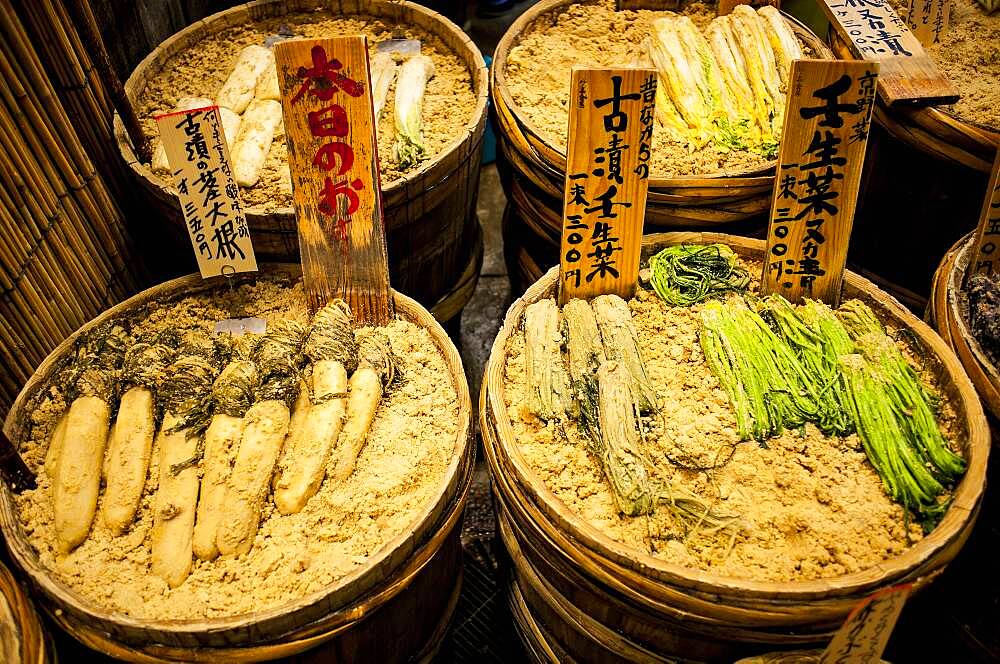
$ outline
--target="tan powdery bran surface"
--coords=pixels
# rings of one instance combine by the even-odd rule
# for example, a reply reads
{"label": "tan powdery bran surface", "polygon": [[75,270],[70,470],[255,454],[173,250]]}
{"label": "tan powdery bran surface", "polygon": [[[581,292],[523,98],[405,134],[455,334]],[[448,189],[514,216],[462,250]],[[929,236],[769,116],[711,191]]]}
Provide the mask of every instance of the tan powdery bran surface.
{"label": "tan powdery bran surface", "polygon": [[[698,341],[700,304],[690,308],[666,308],[653,292],[641,290],[630,304],[638,330],[640,349],[663,410],[662,422],[647,420],[646,450],[653,464],[652,476],[658,485],[673,482],[696,493],[717,512],[742,518],[743,526],[730,551],[730,536],[693,534],[685,541],[686,533],[662,506],[651,517],[625,517],[618,514],[608,483],[575,424],[567,424],[568,444],[553,424],[546,425],[530,414],[525,406],[523,334],[513,340],[506,370],[507,405],[519,449],[550,491],[584,519],[615,540],[669,562],[730,577],[763,581],[783,581],[826,578],[863,570],[902,553],[908,546],[903,510],[887,497],[856,436],[826,437],[810,424],[802,437],[796,430],[768,440],[765,447],[755,442],[739,442],[727,396],[705,362]],[[941,421],[950,440],[955,417],[946,406]],[[689,467],[704,467],[726,462],[723,467],[707,472],[681,470],[671,460]],[[921,538],[920,529],[912,524],[908,533],[913,543]]]}
{"label": "tan powdery bran surface", "polygon": [[[961,95],[959,102],[947,107],[962,118],[994,127],[1000,127],[1000,13],[986,15],[980,6],[973,0],[953,0],[949,31],[939,44],[934,45],[927,50],[952,83],[957,87]],[[906,13],[908,4],[904,3],[900,11]]]}
{"label": "tan powdery bran surface", "polygon": [[[574,4],[563,10],[554,10],[541,16],[530,24],[510,50],[505,71],[510,93],[524,120],[541,133],[549,144],[565,151],[568,117],[568,94],[572,66],[618,66],[631,64],[645,53],[644,42],[650,34],[652,20],[673,12],[651,11],[615,11],[613,0]],[[671,177],[687,175],[704,175],[762,167],[768,161],[759,155],[744,151],[723,153],[710,144],[693,152],[669,139],[658,123],[654,132],[651,168],[655,177]],[[716,15],[714,4],[691,2],[684,11],[700,29],[704,30]]]}
{"label": "tan powdery bran surface", "polygon": [[[458,402],[446,362],[427,331],[405,321],[395,321],[385,330],[398,359],[397,378],[384,397],[353,476],[339,486],[327,481],[299,514],[281,516],[269,498],[265,503],[262,523],[251,551],[246,555],[195,563],[189,579],[173,591],[150,571],[150,536],[153,501],[158,474],[156,446],[137,520],[126,534],[113,538],[101,523],[100,508],[89,539],[69,556],[56,556],[50,481],[41,469],[49,432],[62,410],[62,397],[55,391],[33,414],[32,438],[22,445],[22,455],[39,477],[39,488],[16,497],[19,517],[43,564],[74,591],[103,608],[143,619],[194,619],[223,617],[266,610],[323,590],[362,566],[386,544],[412,527],[419,512],[427,508],[439,494],[446,469],[453,458],[458,427]],[[166,325],[211,330],[212,321],[230,317],[234,301],[246,299],[245,314],[272,320],[291,318],[308,321],[301,284],[289,288],[262,281],[255,287],[240,287],[234,295],[211,299],[196,296],[153,308],[139,330],[159,329]]]}
{"label": "tan powdery bran surface", "polygon": [[[318,11],[275,18],[227,29],[201,40],[165,63],[161,73],[149,81],[137,104],[145,133],[151,138],[158,136],[154,115],[172,111],[180,97],[214,97],[230,73],[242,48],[254,44],[263,45],[265,39],[287,26],[299,37],[315,38],[362,34],[369,38],[370,53],[374,54],[376,45],[391,38],[420,39],[423,54],[430,56],[434,63],[435,75],[428,83],[423,104],[423,130],[428,159],[434,159],[446,145],[461,135],[472,116],[476,103],[470,72],[462,60],[437,37],[417,27],[393,24],[380,18],[360,15],[336,17],[327,12]],[[271,212],[291,205],[291,196],[280,184],[282,167],[288,161],[284,134],[276,135],[261,173],[261,179],[253,188],[240,190],[243,203],[262,212]],[[424,161],[405,171],[399,171],[391,150],[395,135],[393,117],[395,81],[389,92],[377,132],[382,181],[385,186],[419,168]]]}

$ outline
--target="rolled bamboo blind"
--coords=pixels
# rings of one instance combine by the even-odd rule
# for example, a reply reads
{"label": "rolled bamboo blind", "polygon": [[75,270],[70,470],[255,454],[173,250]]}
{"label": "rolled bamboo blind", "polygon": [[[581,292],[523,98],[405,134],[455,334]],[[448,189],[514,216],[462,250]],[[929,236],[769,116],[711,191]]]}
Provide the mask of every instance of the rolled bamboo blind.
{"label": "rolled bamboo blind", "polygon": [[0,411],[5,412],[34,369],[59,342],[105,308],[138,290],[141,267],[136,261],[121,211],[108,187],[107,177],[94,166],[98,164],[109,174],[117,162],[107,150],[115,146],[111,136],[111,104],[93,71],[90,60],[61,0],[0,0]]}

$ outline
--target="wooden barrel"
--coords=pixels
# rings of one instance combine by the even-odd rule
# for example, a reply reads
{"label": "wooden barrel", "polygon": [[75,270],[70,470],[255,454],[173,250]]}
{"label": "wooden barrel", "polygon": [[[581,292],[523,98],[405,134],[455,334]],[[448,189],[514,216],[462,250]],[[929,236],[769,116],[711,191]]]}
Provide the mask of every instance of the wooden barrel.
{"label": "wooden barrel", "polygon": [[945,256],[940,266],[934,275],[932,291],[926,316],[927,320],[938,332],[948,346],[952,348],[975,387],[986,409],[996,418],[1000,418],[1000,372],[983,350],[967,324],[967,301],[962,290],[962,285],[973,247],[973,235],[969,234],[960,240]]}
{"label": "wooden barrel", "polygon": [[0,661],[12,664],[44,664],[54,660],[54,650],[31,601],[9,569],[0,563]]}
{"label": "wooden barrel", "polygon": [[[259,661],[294,655],[322,646],[318,661],[350,661],[356,659],[391,662],[428,658],[435,652],[457,601],[461,580],[460,522],[474,466],[474,448],[471,430],[472,405],[459,353],[439,323],[417,302],[394,291],[396,315],[428,330],[449,368],[459,407],[459,423],[454,441],[454,453],[436,495],[414,519],[412,527],[373,553],[365,565],[327,588],[285,605],[235,617],[198,620],[144,620],[110,613],[71,590],[42,565],[21,524],[8,485],[0,486],[0,525],[14,563],[38,591],[41,606],[56,623],[88,647],[134,662],[178,661],[183,662]],[[107,321],[128,315],[149,303],[201,292],[217,287],[191,274],[139,293],[88,323],[51,353],[21,392],[5,423],[5,432],[16,444],[25,439],[31,427],[30,416],[62,360],[72,351],[75,338]],[[298,277],[298,266],[265,266],[265,274],[278,271]],[[239,282],[252,282],[254,275],[239,275]]]}
{"label": "wooden barrel", "polygon": [[[528,120],[524,111],[514,100],[508,85],[506,70],[509,55],[527,29],[540,21],[547,21],[579,0],[540,0],[513,23],[496,48],[490,78],[492,114],[497,133],[497,162],[503,181],[516,210],[517,218],[536,230],[537,235],[548,242],[547,258],[540,264],[546,268],[556,263],[561,227],[566,161],[565,150],[554,145]],[[774,180],[775,160],[754,168],[690,176],[650,177],[645,222],[647,232],[663,231],[707,230],[760,237],[765,232]],[[796,35],[819,57],[830,57],[832,53],[823,41],[797,20],[787,16]],[[512,227],[504,237],[505,244],[517,248],[527,239]],[[648,0],[647,7],[667,9],[672,4],[657,0]]]}
{"label": "wooden barrel", "polygon": [[[431,309],[443,321],[460,310],[472,295],[463,279],[482,240],[475,208],[478,187],[488,88],[486,65],[480,52],[462,30],[446,18],[414,3],[391,0],[258,0],[211,15],[166,39],[140,63],[125,84],[126,94],[134,102],[140,99],[149,81],[164,69],[172,58],[206,36],[243,24],[293,13],[324,9],[335,14],[368,14],[419,27],[440,38],[468,68],[477,102],[462,134],[445,146],[439,154],[405,177],[383,184],[383,205],[391,278],[394,287]],[[120,120],[116,115],[115,132],[119,150],[145,200],[166,223],[169,235],[181,251],[189,251],[189,241],[177,199],[176,187],[137,160]],[[258,261],[297,262],[299,249],[294,214],[290,206],[267,214],[260,208],[247,207],[246,212]]]}
{"label": "wooden barrel", "polygon": [[[480,398],[480,430],[493,481],[502,536],[512,554],[518,590],[539,631],[551,637],[550,650],[566,652],[569,661],[731,661],[736,657],[782,649],[814,647],[827,641],[859,600],[885,586],[911,582],[917,590],[929,583],[958,553],[973,527],[982,499],[990,437],[981,405],[957,358],[934,331],[894,300],[854,273],[846,273],[844,296],[862,299],[899,329],[907,328],[955,410],[960,429],[959,441],[969,465],[955,492],[952,504],[935,530],[902,554],[867,570],[833,578],[787,582],[767,582],[732,578],[668,563],[616,542],[555,498],[518,449],[508,412],[504,380],[507,355],[527,305],[554,294],[558,270],[552,269],[510,307],[492,350]],[[646,236],[643,243],[644,259],[664,246],[681,243],[725,243],[744,258],[760,261],[766,248],[763,241],[713,233],[670,233]]]}

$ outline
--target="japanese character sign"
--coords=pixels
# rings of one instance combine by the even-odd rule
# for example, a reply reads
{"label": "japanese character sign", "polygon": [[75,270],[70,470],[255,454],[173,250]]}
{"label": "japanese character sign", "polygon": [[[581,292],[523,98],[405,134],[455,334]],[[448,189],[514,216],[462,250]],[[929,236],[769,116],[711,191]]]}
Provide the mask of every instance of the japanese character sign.
{"label": "japanese character sign", "polygon": [[[952,104],[960,98],[957,91],[926,54],[921,43],[895,11],[888,0],[821,0],[820,5],[826,14],[839,38],[847,45],[854,56],[867,62],[879,63],[878,96],[888,107],[898,104],[917,105]],[[950,0],[911,0],[911,6],[941,4]],[[947,26],[945,23],[932,28],[942,35]]]}
{"label": "japanese character sign", "polygon": [[951,0],[910,0],[907,16],[907,25],[922,45],[929,47],[940,42],[948,30],[950,24]]}
{"label": "japanese character sign", "polygon": [[165,114],[156,118],[160,134],[177,189],[186,225],[203,278],[258,270],[245,214],[240,201],[239,192],[232,170],[228,145],[225,140],[218,106]]}
{"label": "japanese character sign", "polygon": [[990,276],[1000,274],[1000,151],[998,151],[993,166],[987,189],[985,200],[982,208],[978,226],[975,233],[975,242],[966,277],[975,274],[984,274]]}
{"label": "japanese character sign", "polygon": [[780,148],[770,219],[762,285],[765,292],[777,292],[794,302],[804,297],[820,299],[833,305],[838,303],[878,79],[878,65],[863,62],[801,60],[793,62],[790,77],[788,108]]}
{"label": "japanese character sign", "polygon": [[392,307],[382,211],[380,179],[371,94],[367,41],[363,36],[313,40],[286,40],[274,46],[280,89],[302,260],[304,281],[311,307],[316,309],[337,296],[347,300],[359,321],[383,324],[391,320]]}
{"label": "japanese character sign", "polygon": [[631,295],[637,279],[642,230],[648,186],[657,79],[652,69],[602,69],[574,68],[572,75],[568,149],[560,264],[560,300],[564,302],[575,297],[590,297],[611,292],[626,297]]}
{"label": "japanese character sign", "polygon": [[911,585],[906,584],[887,588],[861,601],[850,614],[844,624],[835,634],[830,643],[820,656],[819,664],[867,664],[880,661],[887,643],[911,590]]}

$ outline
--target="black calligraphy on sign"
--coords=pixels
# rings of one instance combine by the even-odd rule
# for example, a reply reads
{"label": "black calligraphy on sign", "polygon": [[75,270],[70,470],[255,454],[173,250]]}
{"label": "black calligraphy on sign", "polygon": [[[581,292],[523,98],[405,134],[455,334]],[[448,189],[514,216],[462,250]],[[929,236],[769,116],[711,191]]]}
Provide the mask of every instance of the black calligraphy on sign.
{"label": "black calligraphy on sign", "polygon": [[648,179],[650,171],[649,166],[651,155],[651,145],[655,112],[656,88],[656,79],[655,75],[646,77],[641,86],[640,90],[642,105],[640,112],[640,118],[641,128],[639,138],[639,144],[638,163],[634,172],[642,180]]}
{"label": "black calligraphy on sign", "polygon": [[910,585],[905,584],[885,589],[864,600],[850,614],[844,624],[835,634],[830,643],[820,656],[819,660],[820,664],[850,664],[880,661],[887,642],[892,632],[911,589]]}
{"label": "black calligraphy on sign", "polygon": [[843,0],[837,4],[829,3],[830,8],[847,31],[851,39],[858,47],[863,55],[878,56],[892,55],[896,56],[911,57],[915,54],[907,49],[904,43],[904,31],[908,30],[905,23],[891,7],[886,0]]}
{"label": "black calligraphy on sign", "polygon": [[[776,179],[775,202],[773,209],[770,234],[768,270],[783,289],[791,289],[795,284],[808,296],[812,296],[814,281],[828,273],[823,261],[821,249],[828,239],[824,226],[841,212],[846,148],[850,142],[864,139],[867,135],[877,76],[873,71],[858,77],[844,74],[831,82],[804,94],[814,105],[803,104],[797,111],[802,120],[816,120],[816,126],[798,161],[790,162],[784,154]],[[788,242],[791,236],[799,239],[797,250],[792,252]]]}
{"label": "black calligraphy on sign", "polygon": [[991,276],[1000,272],[996,263],[1000,246],[1000,154],[998,154],[989,183],[989,190],[982,209],[978,229],[978,237],[973,258],[972,272],[976,274],[983,274]]}
{"label": "black calligraphy on sign", "polygon": [[[579,287],[582,279],[588,283],[597,278],[620,277],[616,254],[621,251],[620,238],[606,220],[617,219],[619,208],[630,208],[633,202],[620,200],[619,187],[623,182],[621,165],[624,153],[633,147],[625,143],[624,134],[632,118],[622,105],[622,101],[635,101],[643,99],[643,91],[622,94],[622,76],[611,76],[612,92],[610,97],[592,100],[593,108],[603,110],[603,126],[606,138],[606,144],[594,147],[591,172],[572,173],[568,177],[573,183],[572,196],[566,201],[570,248],[564,257],[565,262],[574,266],[564,273],[564,279],[571,280],[574,286]],[[599,192],[590,202],[584,197],[585,187],[582,182],[592,177],[597,179]],[[575,246],[586,241],[589,246],[581,250]],[[585,267],[575,267],[585,257]],[[655,82],[653,88],[653,101],[655,105]]]}
{"label": "black calligraphy on sign", "polygon": [[[350,129],[347,111],[342,104],[331,103],[317,110],[308,112],[307,117],[311,136],[321,139],[332,139],[319,145],[312,159],[312,165],[326,174],[319,192],[318,210],[324,217],[323,231],[340,241],[342,251],[346,256],[348,236],[347,224],[360,205],[359,192],[365,188],[362,178],[349,176],[355,161],[354,148],[347,142],[338,139],[349,137]],[[312,67],[298,67],[296,77],[302,81],[297,93],[290,99],[293,106],[307,94],[324,102],[331,102],[338,91],[356,99],[365,93],[364,84],[349,78],[342,70],[344,65],[335,57],[329,57],[321,44],[311,48]]]}
{"label": "black calligraphy on sign", "polygon": [[202,275],[206,277],[236,272],[257,270],[245,215],[239,197],[239,190],[234,178],[218,109],[210,107],[165,115],[157,118],[164,144],[178,190],[182,209]]}
{"label": "black calligraphy on sign", "polygon": [[574,68],[572,75],[566,178],[564,184],[563,230],[560,248],[560,302],[576,297],[586,298],[607,293],[629,296],[633,292],[637,278],[642,228],[650,167],[657,83],[655,70],[639,68],[606,69]]}

